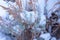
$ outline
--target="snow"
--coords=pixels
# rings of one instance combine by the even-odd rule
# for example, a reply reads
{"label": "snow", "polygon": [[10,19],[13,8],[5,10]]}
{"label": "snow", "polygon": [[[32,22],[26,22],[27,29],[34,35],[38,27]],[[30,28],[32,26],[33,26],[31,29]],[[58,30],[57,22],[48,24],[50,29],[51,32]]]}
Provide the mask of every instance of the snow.
{"label": "snow", "polygon": [[47,5],[47,9],[48,11],[53,7],[56,2],[59,2],[57,0],[53,0],[52,2],[52,0],[48,0]]}
{"label": "snow", "polygon": [[38,17],[38,13],[35,14],[34,11],[28,12],[29,11],[24,11],[24,13],[20,13],[22,19],[23,19],[29,23],[34,23],[37,17]]}
{"label": "snow", "polygon": [[14,19],[13,15],[9,15],[9,19],[11,20],[15,20]]}
{"label": "snow", "polygon": [[0,40],[11,40],[11,38],[0,32]]}
{"label": "snow", "polygon": [[45,15],[41,15],[40,25],[42,25],[42,26],[46,24],[46,19]]}
{"label": "snow", "polygon": [[[59,2],[57,0],[53,0],[53,1],[52,0],[48,0],[46,9],[47,9],[47,12],[48,12],[48,18],[50,17],[52,12],[54,12],[57,7],[60,6],[58,5],[59,6],[55,5],[55,7],[53,7],[55,3]],[[52,9],[51,11],[50,9]],[[56,7],[56,8],[55,8]]]}
{"label": "snow", "polygon": [[44,13],[45,1],[46,0],[40,0],[42,1],[38,0],[39,5],[41,10],[41,15],[45,14]]}
{"label": "snow", "polygon": [[[5,10],[0,6],[0,15],[2,18],[3,19],[4,19],[8,16],[8,12],[5,11],[7,10]],[[7,8],[8,8],[8,5],[5,1],[1,0],[0,0],[0,4],[1,5]]]}
{"label": "snow", "polygon": [[52,37],[51,40],[56,40],[56,38],[54,37]]}
{"label": "snow", "polygon": [[36,40],[38,39],[34,39],[32,40]]}
{"label": "snow", "polygon": [[[28,24],[33,24],[37,18],[40,18],[39,23],[39,25],[43,26],[44,28],[46,24],[46,18],[44,14],[45,1],[46,0],[40,0],[42,1],[38,0],[38,2],[36,4],[36,11],[37,9],[36,13],[36,15],[34,11],[29,11],[25,10],[31,8],[32,7],[28,7],[31,5],[26,6],[26,3],[30,1],[28,0],[22,0],[22,5],[23,3],[22,7],[23,5],[23,12],[20,13],[21,19],[22,17],[22,22],[26,21]],[[8,10],[5,10],[0,6],[0,15],[4,21],[7,17],[11,20],[15,20],[14,19],[12,15],[8,15],[10,14],[6,11]],[[9,8],[7,7],[11,5],[8,5],[9,3],[13,5],[15,6],[13,7],[16,7],[17,12],[19,8],[18,7],[16,4],[17,3],[10,2],[6,3],[5,1],[1,0],[0,1],[0,5],[4,6],[4,7]],[[51,1],[53,0],[48,0],[47,5],[46,9],[47,7],[47,11],[49,11],[57,1],[58,0],[55,0]],[[40,36],[40,37],[46,39],[44,40],[49,40],[51,37],[50,33],[44,33],[43,35],[43,32]],[[7,36],[1,33],[0,34],[0,40],[8,40],[6,38]],[[19,27],[15,25],[13,28],[13,30],[14,30],[18,32],[19,30],[18,29]],[[50,17],[52,12],[54,11],[50,10],[52,11],[48,12],[48,17]],[[40,32],[42,30],[40,28],[36,28],[37,32]],[[57,39],[53,37],[51,40],[55,40]],[[6,23],[7,24],[10,22],[7,20]],[[58,6],[57,4],[56,8],[60,7]],[[58,21],[60,24],[60,19]],[[35,39],[33,40],[38,40],[36,39]],[[9,39],[11,40],[10,37]],[[38,14],[39,12],[39,16]],[[39,7],[38,8],[38,6],[39,6]],[[55,8],[55,10],[56,10],[56,9]],[[59,11],[59,13],[60,13],[60,12]],[[18,27],[18,28],[17,29],[17,27]],[[21,29],[21,31],[22,31],[22,30]]]}
{"label": "snow", "polygon": [[40,37],[46,39],[44,40],[49,40],[51,37],[50,33],[44,33],[46,34],[41,34]]}
{"label": "snow", "polygon": [[7,10],[4,10],[1,6],[0,9],[0,16],[3,18],[1,19],[5,19],[8,15],[9,14],[5,11]]}
{"label": "snow", "polygon": [[6,1],[0,0],[0,5],[1,5],[8,8],[8,3],[4,2]]}

